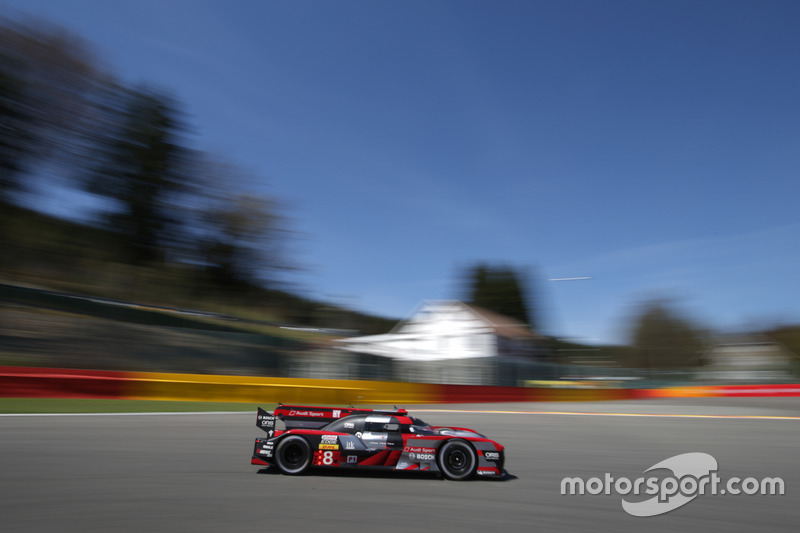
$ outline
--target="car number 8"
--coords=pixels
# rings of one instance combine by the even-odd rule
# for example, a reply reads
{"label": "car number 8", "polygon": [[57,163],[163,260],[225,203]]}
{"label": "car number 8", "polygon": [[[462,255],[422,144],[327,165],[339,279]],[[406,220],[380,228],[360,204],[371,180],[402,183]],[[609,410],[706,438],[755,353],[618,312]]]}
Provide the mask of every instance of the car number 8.
{"label": "car number 8", "polygon": [[323,459],[322,461],[324,465],[329,465],[333,464],[334,461],[333,456],[333,452],[331,451],[325,451],[323,454]]}

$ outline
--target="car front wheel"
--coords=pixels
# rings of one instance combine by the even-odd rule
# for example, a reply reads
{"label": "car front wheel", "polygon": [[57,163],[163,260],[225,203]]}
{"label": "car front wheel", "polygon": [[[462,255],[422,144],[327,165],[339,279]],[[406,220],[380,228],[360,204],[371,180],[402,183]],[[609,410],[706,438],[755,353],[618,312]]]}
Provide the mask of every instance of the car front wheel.
{"label": "car front wheel", "polygon": [[460,440],[449,440],[440,448],[439,455],[439,465],[440,469],[446,478],[453,480],[464,480],[473,476],[477,468],[477,457],[475,451],[466,441]]}

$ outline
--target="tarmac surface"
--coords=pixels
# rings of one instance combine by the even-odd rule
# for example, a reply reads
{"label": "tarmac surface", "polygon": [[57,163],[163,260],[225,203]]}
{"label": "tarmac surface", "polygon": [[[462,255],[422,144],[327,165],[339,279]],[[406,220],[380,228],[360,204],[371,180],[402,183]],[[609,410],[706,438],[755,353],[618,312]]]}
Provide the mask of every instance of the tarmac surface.
{"label": "tarmac surface", "polygon": [[[201,532],[303,531],[550,531],[793,531],[800,527],[800,462],[797,457],[800,440],[800,398],[695,398],[593,403],[548,403],[423,406],[411,411],[431,424],[472,427],[505,445],[508,476],[503,480],[448,481],[426,475],[320,472],[294,477],[249,465],[253,439],[264,434],[255,427],[255,413],[38,416],[0,416],[0,532],[184,531]],[[621,506],[622,498],[639,501],[647,498],[609,494],[561,495],[562,478],[644,477],[644,471],[664,459],[689,452],[704,452],[717,459],[721,479],[779,477],[784,481],[785,495],[703,495],[668,513],[645,518],[628,515]]]}

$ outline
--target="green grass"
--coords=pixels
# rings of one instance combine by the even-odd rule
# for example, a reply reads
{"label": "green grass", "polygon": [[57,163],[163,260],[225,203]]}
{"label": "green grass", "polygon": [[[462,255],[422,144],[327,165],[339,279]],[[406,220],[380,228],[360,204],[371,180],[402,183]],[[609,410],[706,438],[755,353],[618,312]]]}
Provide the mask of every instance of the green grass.
{"label": "green grass", "polygon": [[191,412],[214,411],[230,411],[255,412],[258,406],[270,410],[274,408],[275,404],[259,404],[224,402],[155,401],[139,400],[85,399],[16,398],[0,398],[0,413],[5,414],[42,413],[118,413],[141,412]]}

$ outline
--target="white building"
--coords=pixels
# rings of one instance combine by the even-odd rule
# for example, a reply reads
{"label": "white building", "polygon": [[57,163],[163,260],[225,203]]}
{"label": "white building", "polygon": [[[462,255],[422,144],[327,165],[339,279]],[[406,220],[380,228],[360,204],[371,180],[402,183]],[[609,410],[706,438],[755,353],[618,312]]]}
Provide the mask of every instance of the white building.
{"label": "white building", "polygon": [[405,381],[471,384],[517,384],[519,369],[526,369],[526,376],[534,369],[536,356],[541,353],[541,338],[530,330],[528,326],[508,317],[458,301],[424,301],[409,319],[400,323],[387,334],[340,339],[339,343],[343,350],[387,358],[393,362],[395,376]]}
{"label": "white building", "polygon": [[791,379],[793,364],[796,357],[793,353],[778,343],[758,338],[734,338],[721,341],[711,347],[705,355],[705,365],[696,373],[699,379],[714,381],[737,382],[761,382],[766,383],[784,381]]}

